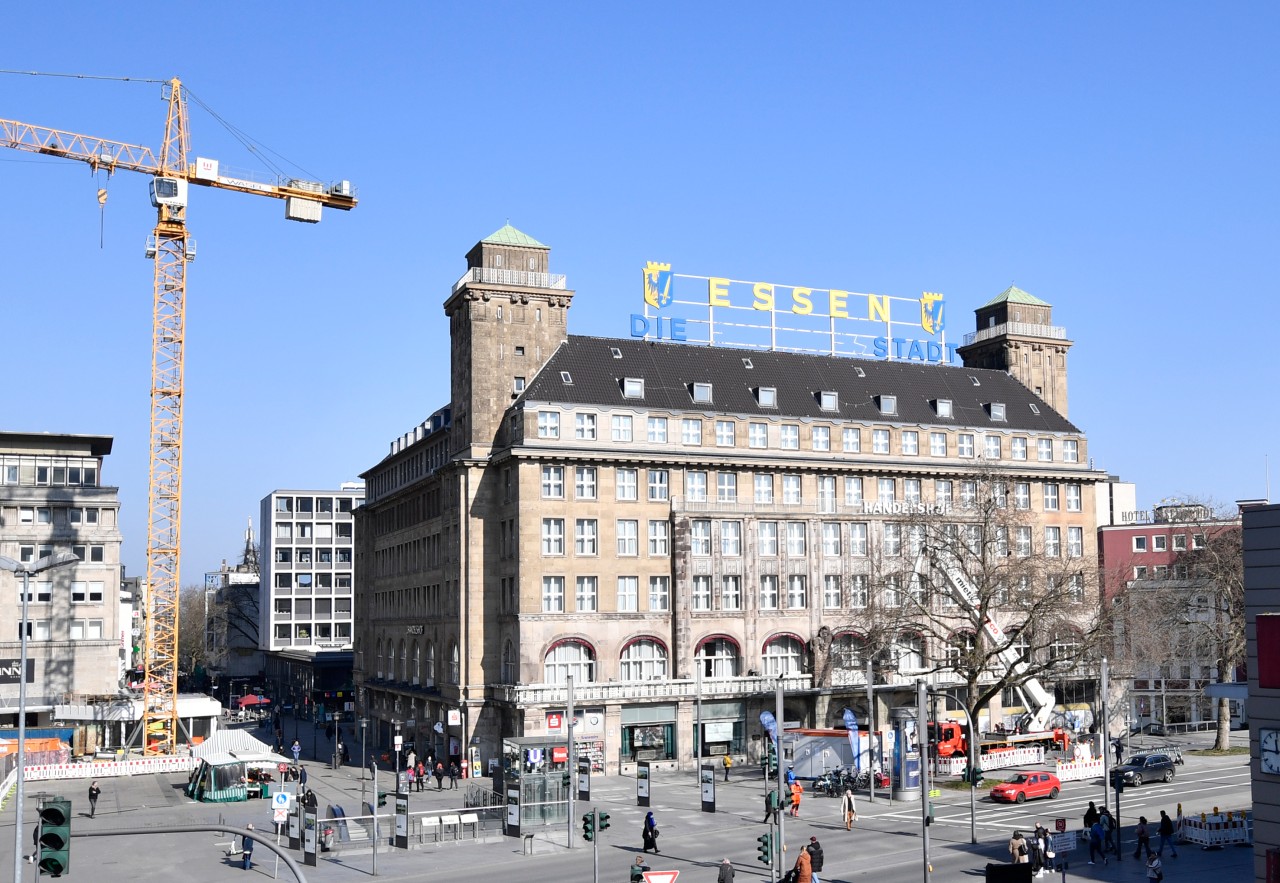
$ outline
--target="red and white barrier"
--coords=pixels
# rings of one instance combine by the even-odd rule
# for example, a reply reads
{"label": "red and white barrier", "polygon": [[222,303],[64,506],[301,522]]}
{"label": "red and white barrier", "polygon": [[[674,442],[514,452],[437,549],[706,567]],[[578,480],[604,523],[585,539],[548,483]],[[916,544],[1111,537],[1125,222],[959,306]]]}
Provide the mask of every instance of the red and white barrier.
{"label": "red and white barrier", "polygon": [[175,772],[190,772],[198,762],[194,757],[156,757],[117,761],[82,763],[27,765],[25,769],[25,780],[30,781],[88,779]]}
{"label": "red and white barrier", "polygon": [[1104,774],[1103,760],[1099,758],[1084,760],[1075,760],[1067,762],[1057,761],[1054,771],[1061,781],[1077,781],[1087,779],[1102,778]]}
{"label": "red and white barrier", "polygon": [[1229,811],[1225,813],[1206,814],[1202,813],[1198,816],[1184,816],[1179,819],[1179,831],[1181,841],[1206,847],[1218,847],[1237,844],[1247,844],[1252,842],[1252,821],[1246,811]]}

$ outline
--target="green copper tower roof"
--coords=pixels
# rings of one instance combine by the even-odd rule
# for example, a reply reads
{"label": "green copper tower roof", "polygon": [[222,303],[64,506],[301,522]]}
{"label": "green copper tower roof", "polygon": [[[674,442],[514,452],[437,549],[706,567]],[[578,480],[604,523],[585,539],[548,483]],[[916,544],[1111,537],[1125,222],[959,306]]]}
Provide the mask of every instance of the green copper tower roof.
{"label": "green copper tower roof", "polygon": [[982,309],[1002,303],[1011,303],[1041,306],[1051,306],[1048,303],[1015,286],[1011,286],[1005,290],[978,309]]}
{"label": "green copper tower roof", "polygon": [[508,223],[500,229],[483,240],[484,243],[541,248],[549,247],[518,230]]}

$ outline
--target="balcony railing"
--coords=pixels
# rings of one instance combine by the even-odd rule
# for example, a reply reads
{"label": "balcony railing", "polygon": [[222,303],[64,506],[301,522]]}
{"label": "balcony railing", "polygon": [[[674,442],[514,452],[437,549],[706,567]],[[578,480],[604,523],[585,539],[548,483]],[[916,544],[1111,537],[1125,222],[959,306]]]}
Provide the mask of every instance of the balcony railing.
{"label": "balcony railing", "polygon": [[1011,322],[982,329],[964,335],[963,343],[964,347],[978,342],[1007,334],[1066,340],[1067,336],[1066,329],[1062,327],[1028,323]]}
{"label": "balcony railing", "polygon": [[[650,681],[591,683],[574,683],[574,703],[695,699],[699,694],[696,679],[663,679]],[[565,685],[547,684],[527,685],[499,685],[492,687],[496,699],[522,706],[530,706],[565,703],[567,691]],[[772,676],[748,676],[734,678],[702,679],[701,694],[705,697],[718,697],[770,692],[775,689],[778,679]],[[787,675],[783,679],[784,690],[788,692],[808,690],[813,687],[812,675]]]}
{"label": "balcony railing", "polygon": [[452,291],[456,292],[465,285],[470,283],[506,285],[519,287],[563,290],[567,288],[565,275],[493,268],[471,268],[454,285]]}

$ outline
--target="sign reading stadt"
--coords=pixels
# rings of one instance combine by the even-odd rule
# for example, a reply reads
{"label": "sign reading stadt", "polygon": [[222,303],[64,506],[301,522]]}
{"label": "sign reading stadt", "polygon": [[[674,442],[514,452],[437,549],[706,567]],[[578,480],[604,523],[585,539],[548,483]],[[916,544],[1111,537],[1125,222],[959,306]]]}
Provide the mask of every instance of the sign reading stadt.
{"label": "sign reading stadt", "polygon": [[956,359],[956,345],[945,343],[945,301],[940,293],[924,292],[918,299],[859,293],[833,288],[818,288],[672,273],[671,264],[650,262],[644,268],[644,312],[631,314],[631,337],[701,343],[718,346],[737,346],[949,364]]}

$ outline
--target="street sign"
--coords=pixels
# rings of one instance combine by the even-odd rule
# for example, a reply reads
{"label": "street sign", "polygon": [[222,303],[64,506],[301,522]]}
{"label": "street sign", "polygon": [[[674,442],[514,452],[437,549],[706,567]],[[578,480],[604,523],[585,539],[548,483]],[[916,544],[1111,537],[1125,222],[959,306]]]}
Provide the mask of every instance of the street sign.
{"label": "street sign", "polygon": [[1066,832],[1066,818],[1055,818],[1055,828],[1057,832]]}
{"label": "street sign", "polygon": [[288,812],[287,808],[282,808],[278,806],[273,810],[273,819],[275,823],[280,824],[288,821]]}
{"label": "street sign", "polygon": [[680,873],[680,870],[670,870],[668,871],[646,871],[641,874],[646,883],[675,883]]}
{"label": "street sign", "polygon": [[278,811],[282,810],[287,811],[290,800],[289,793],[278,791],[272,797],[273,807]]}

